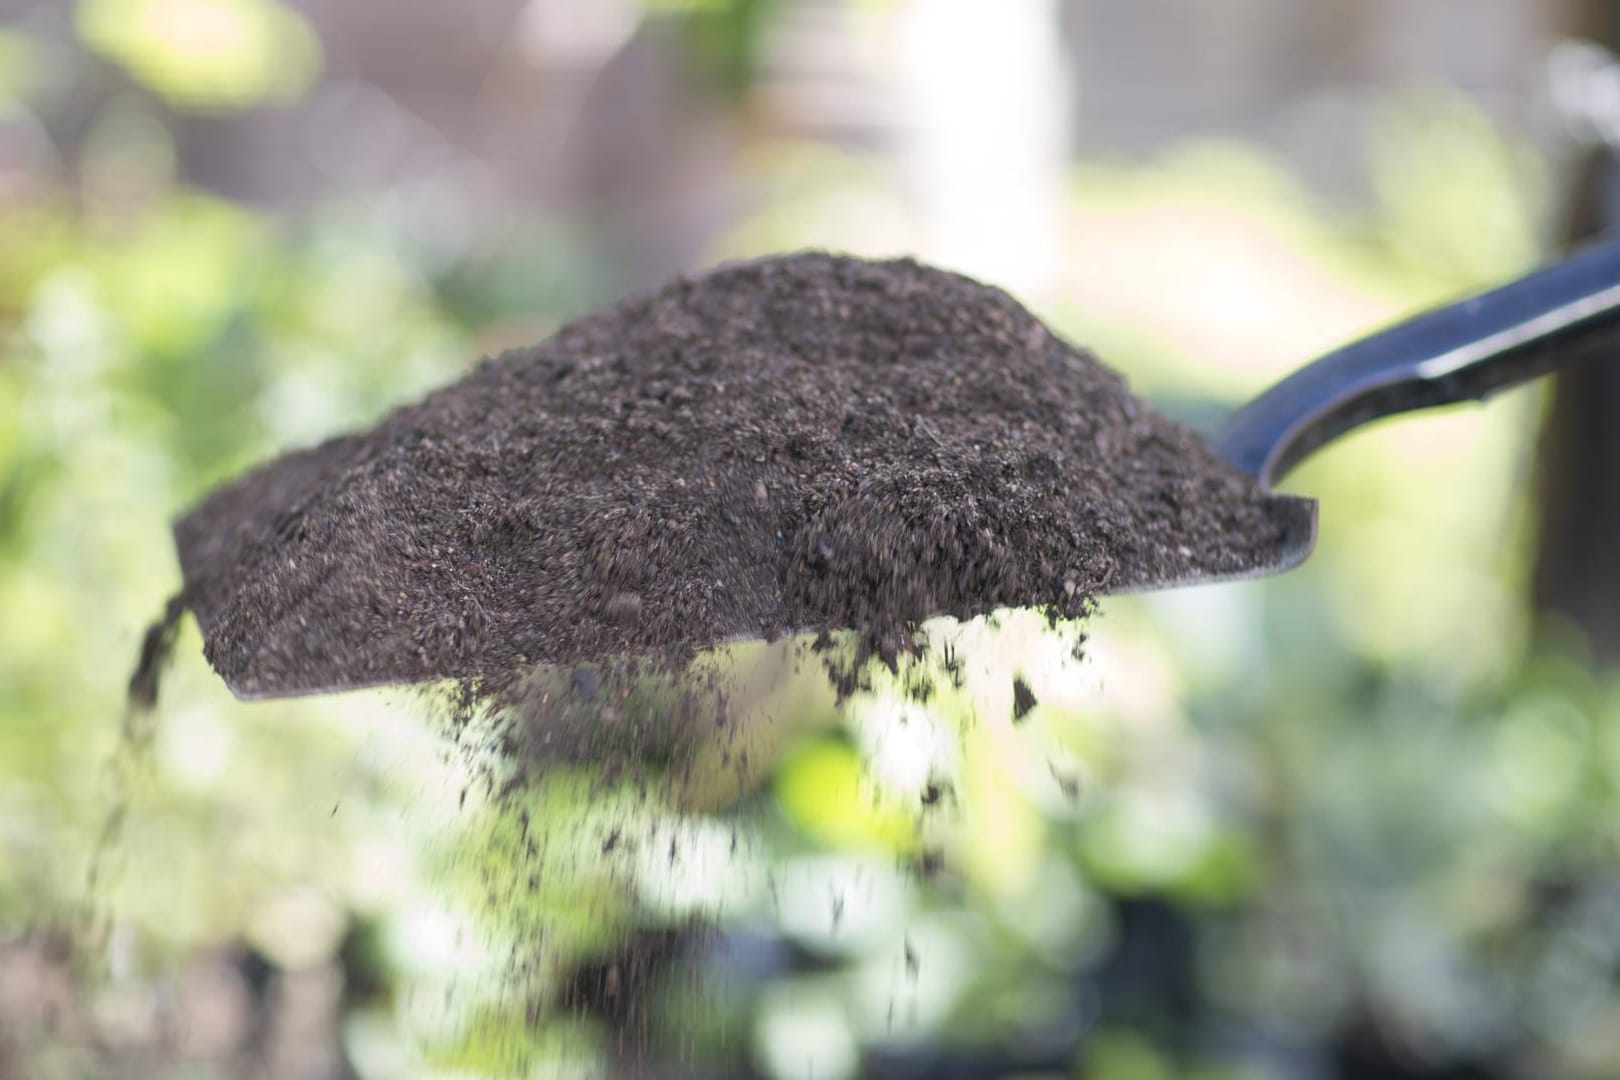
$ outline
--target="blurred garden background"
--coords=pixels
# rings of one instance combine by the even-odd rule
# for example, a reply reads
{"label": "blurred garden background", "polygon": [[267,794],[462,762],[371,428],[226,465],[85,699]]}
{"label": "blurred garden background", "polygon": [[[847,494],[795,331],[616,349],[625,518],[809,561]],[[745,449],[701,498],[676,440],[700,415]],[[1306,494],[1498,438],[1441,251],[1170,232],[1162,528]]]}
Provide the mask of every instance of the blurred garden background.
{"label": "blurred garden background", "polygon": [[[126,721],[124,695],[144,627],[179,584],[168,523],[210,487],[271,454],[361,425],[591,307],[725,258],[803,247],[916,256],[1006,287],[1171,412],[1203,427],[1312,355],[1408,312],[1519,273],[1609,219],[1608,141],[1620,136],[1614,5],[1536,0],[446,0],[0,0],[0,1078],[859,1077],[1296,1080],[1620,1076],[1620,467],[1614,371],[1359,433],[1305,467],[1287,487],[1321,499],[1321,548],[1285,578],[1107,601],[1076,664],[1069,639],[1032,617],[943,629],[966,659],[964,683],[921,708],[880,687],[843,708],[801,679],[757,705],[759,786],[647,811],[678,846],[618,844],[629,795],[585,766],[552,769],[515,798],[489,800],[476,754],[406,690],[242,704],[209,671],[189,622],[155,714]],[[1006,720],[1014,674],[1040,701],[1022,725]]]}

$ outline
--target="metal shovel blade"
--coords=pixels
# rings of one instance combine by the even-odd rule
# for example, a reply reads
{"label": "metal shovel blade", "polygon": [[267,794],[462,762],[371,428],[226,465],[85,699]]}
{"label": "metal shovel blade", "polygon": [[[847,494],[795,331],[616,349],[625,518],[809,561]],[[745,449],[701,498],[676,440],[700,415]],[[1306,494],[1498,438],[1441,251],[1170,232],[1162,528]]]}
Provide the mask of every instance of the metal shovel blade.
{"label": "metal shovel blade", "polygon": [[1288,495],[1272,495],[1267,502],[1266,511],[1279,530],[1279,538],[1273,547],[1258,554],[1240,569],[1221,573],[1192,574],[1130,582],[1105,589],[1106,595],[1125,595],[1264,578],[1291,570],[1305,562],[1316,546],[1318,522],[1318,500]]}

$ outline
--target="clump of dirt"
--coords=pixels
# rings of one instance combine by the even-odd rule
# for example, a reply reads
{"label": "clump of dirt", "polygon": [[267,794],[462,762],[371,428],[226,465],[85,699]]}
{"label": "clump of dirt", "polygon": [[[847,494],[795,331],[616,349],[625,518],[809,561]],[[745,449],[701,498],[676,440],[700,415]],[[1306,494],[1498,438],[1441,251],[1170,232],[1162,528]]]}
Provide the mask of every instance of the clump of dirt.
{"label": "clump of dirt", "polygon": [[1012,718],[1015,723],[1022,723],[1028,715],[1038,703],[1037,699],[1028,683],[1021,677],[1016,677],[1013,682],[1013,713]]}
{"label": "clump of dirt", "polygon": [[[1042,607],[1056,619],[1087,615],[1096,594],[1179,576],[1240,573],[1265,558],[1283,534],[1274,504],[1251,479],[1220,462],[1197,436],[1134,398],[1118,375],[1062,340],[1002,291],[907,260],[876,262],[812,253],[728,265],[576,321],[542,344],[507,353],[370,430],[281,457],[211,496],[176,525],[186,600],[199,619],[209,660],[238,694],[260,696],[453,678],[503,694],[538,668],[565,669],[623,657],[661,672],[678,672],[697,652],[724,640],[849,627],[887,658],[910,647],[915,624],[932,615],[971,617],[1002,607]],[[599,699],[594,675],[546,687],[547,702]]]}

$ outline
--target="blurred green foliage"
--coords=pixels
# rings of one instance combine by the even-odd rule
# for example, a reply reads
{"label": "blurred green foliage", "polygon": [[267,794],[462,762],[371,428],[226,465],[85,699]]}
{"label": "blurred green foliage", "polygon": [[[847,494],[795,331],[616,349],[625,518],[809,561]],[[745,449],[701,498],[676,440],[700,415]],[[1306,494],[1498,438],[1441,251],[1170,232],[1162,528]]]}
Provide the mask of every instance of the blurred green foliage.
{"label": "blurred green foliage", "polygon": [[117,62],[148,87],[182,105],[210,108],[237,108],[298,97],[310,88],[320,68],[320,45],[312,30],[295,10],[270,0],[83,0],[76,8],[80,35],[89,47]]}
{"label": "blurred green foliage", "polygon": [[654,17],[675,20],[690,49],[695,69],[713,80],[714,89],[733,97],[742,96],[752,82],[770,20],[787,6],[782,0],[641,0],[641,5]]}

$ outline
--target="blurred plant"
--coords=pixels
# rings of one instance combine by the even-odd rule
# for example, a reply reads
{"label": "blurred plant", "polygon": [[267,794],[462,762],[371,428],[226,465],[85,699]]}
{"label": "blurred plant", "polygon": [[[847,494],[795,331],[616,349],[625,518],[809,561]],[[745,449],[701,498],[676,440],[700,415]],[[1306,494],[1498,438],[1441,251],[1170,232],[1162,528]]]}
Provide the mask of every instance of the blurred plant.
{"label": "blurred plant", "polygon": [[713,82],[713,88],[728,97],[739,98],[750,88],[758,71],[766,33],[772,20],[787,6],[782,0],[637,0],[649,16],[672,21],[678,27],[690,50],[693,70]]}
{"label": "blurred plant", "polygon": [[81,0],[77,11],[78,29],[84,41],[93,49],[120,64],[140,82],[178,105],[195,108],[230,109],[295,99],[310,89],[320,69],[320,42],[302,16],[278,0]]}
{"label": "blurred plant", "polygon": [[35,90],[41,77],[42,60],[28,38],[23,35],[0,29],[0,112],[14,109]]}
{"label": "blurred plant", "polygon": [[[73,186],[0,185],[0,627],[0,1074],[38,1076],[163,1075],[161,1049],[176,1029],[220,1040],[214,1050],[182,1040],[170,1050],[215,1061],[286,1007],[344,1024],[343,1032],[286,1030],[286,1039],[368,1060],[368,1075],[397,1075],[422,1035],[416,991],[481,969],[483,955],[454,941],[465,915],[443,901],[427,860],[439,833],[458,830],[458,789],[470,780],[418,706],[373,695],[245,708],[222,691],[187,631],[155,725],[120,743],[124,683],[143,626],[176,582],[167,521],[211,485],[275,450],[353,426],[452,377],[476,355],[470,328],[451,315],[434,281],[397,238],[352,215],[298,230],[175,183],[171,136],[153,111],[126,95],[89,118],[82,152],[58,178]],[[87,887],[99,837],[111,838]],[[340,1000],[323,990],[334,977],[346,987]]]}
{"label": "blurred plant", "polygon": [[1545,162],[1530,145],[1502,137],[1477,107],[1457,91],[1436,87],[1396,95],[1375,114],[1368,143],[1368,169],[1382,206],[1381,237],[1401,257],[1430,273],[1453,278],[1461,288],[1508,277],[1529,268],[1540,252],[1547,233],[1544,217],[1549,183]]}

